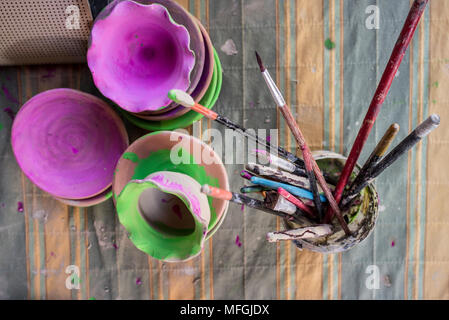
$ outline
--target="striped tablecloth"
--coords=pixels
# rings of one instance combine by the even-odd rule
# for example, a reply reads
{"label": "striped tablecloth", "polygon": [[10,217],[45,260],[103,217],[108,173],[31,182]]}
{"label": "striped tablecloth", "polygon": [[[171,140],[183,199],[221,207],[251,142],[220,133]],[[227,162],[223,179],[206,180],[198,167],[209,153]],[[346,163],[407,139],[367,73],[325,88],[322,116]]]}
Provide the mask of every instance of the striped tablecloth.
{"label": "striped tablecloth", "polygon": [[[449,148],[448,108],[449,96],[449,0],[431,0],[403,62],[360,159],[363,162],[389,125],[395,121],[402,127],[395,143],[431,113],[439,113],[442,119],[440,128],[395,164],[377,180],[380,201],[380,217],[374,233],[356,248],[343,254],[325,255],[297,250],[292,243],[269,244],[265,240],[265,233],[282,227],[278,219],[231,204],[222,228],[206,244],[203,253],[192,261],[176,264],[160,263],[134,248],[119,223],[111,201],[87,210],[64,206],[33,186],[20,171],[13,156],[10,144],[11,118],[24,102],[36,93],[55,87],[72,87],[99,95],[92,82],[88,68],[84,65],[60,66],[12,67],[0,69],[0,148],[0,299],[345,299],[449,299],[449,293],[449,201],[447,159]],[[410,0],[243,0],[184,0],[179,2],[200,18],[209,31],[223,65],[223,88],[215,110],[250,128],[279,129],[271,139],[295,151],[295,143],[266,89],[254,58],[254,50],[258,50],[286,97],[312,149],[326,149],[347,155],[353,142],[411,4]],[[237,191],[244,183],[238,174],[243,164],[227,164],[232,190]],[[200,137],[206,128],[224,129],[204,119],[189,128],[192,134]],[[67,289],[66,280],[74,269],[79,270],[79,289]],[[143,133],[128,124],[134,138]],[[17,203],[23,202],[24,212],[18,212]]]}

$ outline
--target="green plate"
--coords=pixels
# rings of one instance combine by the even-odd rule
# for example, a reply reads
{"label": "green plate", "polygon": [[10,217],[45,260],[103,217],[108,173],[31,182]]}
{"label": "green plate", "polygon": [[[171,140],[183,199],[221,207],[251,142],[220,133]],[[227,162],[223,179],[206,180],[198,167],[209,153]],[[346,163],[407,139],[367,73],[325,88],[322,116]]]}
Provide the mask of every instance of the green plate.
{"label": "green plate", "polygon": [[[121,112],[130,122],[139,127],[146,130],[153,131],[174,130],[180,128],[184,128],[201,119],[204,116],[194,111],[190,111],[178,118],[158,121],[150,121],[139,118],[121,109],[120,110]],[[211,83],[205,95],[199,103],[210,109],[213,107],[219,96],[222,84],[222,67],[216,50],[214,49],[215,64],[214,65],[214,71]]]}

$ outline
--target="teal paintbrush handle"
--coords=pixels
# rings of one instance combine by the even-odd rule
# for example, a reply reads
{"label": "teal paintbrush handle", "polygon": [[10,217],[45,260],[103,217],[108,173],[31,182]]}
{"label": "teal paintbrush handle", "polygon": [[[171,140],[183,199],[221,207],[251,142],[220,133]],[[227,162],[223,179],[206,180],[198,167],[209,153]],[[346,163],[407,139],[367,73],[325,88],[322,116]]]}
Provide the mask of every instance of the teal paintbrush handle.
{"label": "teal paintbrush handle", "polygon": [[[299,197],[308,199],[313,200],[313,196],[312,192],[309,191],[302,188],[282,183],[262,178],[253,176],[250,181],[255,184],[274,189],[276,190],[277,188],[281,187],[289,192],[294,195]],[[320,198],[321,202],[327,202],[327,199],[322,195],[320,195]]]}

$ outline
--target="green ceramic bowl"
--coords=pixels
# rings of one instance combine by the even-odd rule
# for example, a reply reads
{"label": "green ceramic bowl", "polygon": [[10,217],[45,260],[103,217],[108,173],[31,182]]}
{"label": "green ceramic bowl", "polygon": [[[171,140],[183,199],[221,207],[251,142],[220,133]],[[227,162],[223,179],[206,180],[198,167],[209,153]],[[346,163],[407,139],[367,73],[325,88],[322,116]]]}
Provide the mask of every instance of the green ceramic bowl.
{"label": "green ceramic bowl", "polygon": [[[154,121],[150,121],[139,118],[123,110],[120,110],[125,117],[133,124],[143,129],[151,131],[155,131],[174,130],[180,128],[184,128],[201,119],[204,116],[194,111],[190,111],[178,118],[168,120]],[[208,90],[203,98],[201,99],[200,103],[209,109],[213,107],[219,96],[222,84],[222,67],[216,50],[214,49],[215,64],[214,69],[214,74]]]}

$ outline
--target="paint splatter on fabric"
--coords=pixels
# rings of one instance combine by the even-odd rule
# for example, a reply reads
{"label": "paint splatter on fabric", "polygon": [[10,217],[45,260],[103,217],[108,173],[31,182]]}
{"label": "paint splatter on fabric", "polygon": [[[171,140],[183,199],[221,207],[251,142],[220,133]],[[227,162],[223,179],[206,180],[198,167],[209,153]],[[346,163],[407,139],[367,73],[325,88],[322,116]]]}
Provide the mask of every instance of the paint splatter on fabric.
{"label": "paint splatter on fabric", "polygon": [[19,201],[17,204],[17,211],[20,212],[24,212],[24,207],[23,203]]}
{"label": "paint splatter on fabric", "polygon": [[221,47],[220,49],[226,54],[230,56],[235,55],[239,54],[238,53],[236,46],[233,40],[232,39],[228,39]]}
{"label": "paint splatter on fabric", "polygon": [[332,40],[328,38],[329,39],[326,39],[324,44],[326,49],[331,50],[335,48],[336,46],[336,45]]}
{"label": "paint splatter on fabric", "polygon": [[19,102],[9,91],[6,87],[5,85],[2,85],[1,89],[2,89],[4,96],[10,101],[16,104],[19,104]]}
{"label": "paint splatter on fabric", "polygon": [[7,107],[6,109],[5,107],[3,111],[12,119],[10,120],[14,120],[15,116],[15,113],[11,108]]}
{"label": "paint splatter on fabric", "polygon": [[239,235],[237,235],[235,240],[235,244],[240,248],[242,245],[242,243],[240,241]]}
{"label": "paint splatter on fabric", "polygon": [[141,278],[137,278],[136,281],[136,285],[141,285],[142,283],[142,282]]}

